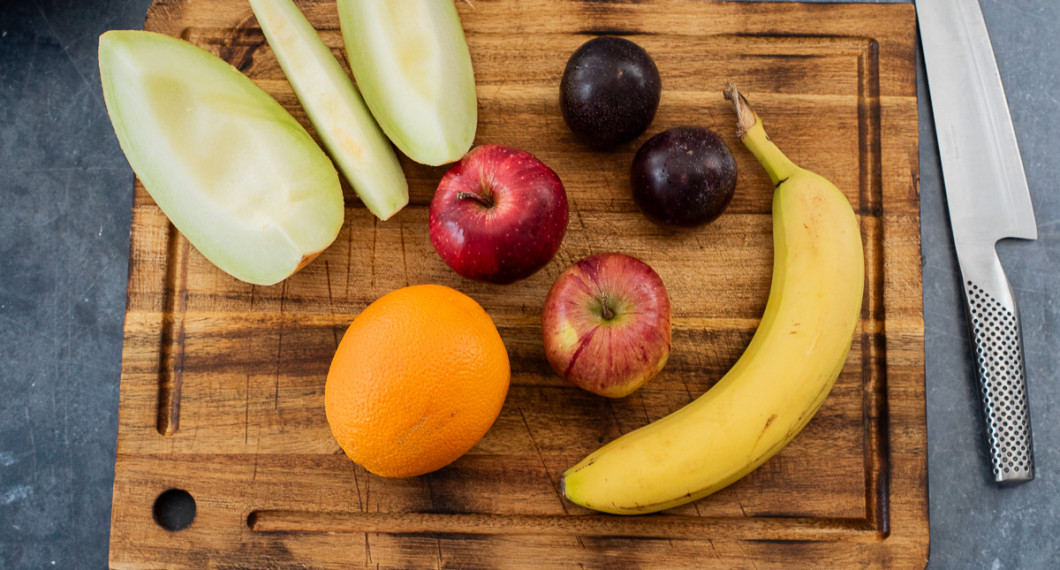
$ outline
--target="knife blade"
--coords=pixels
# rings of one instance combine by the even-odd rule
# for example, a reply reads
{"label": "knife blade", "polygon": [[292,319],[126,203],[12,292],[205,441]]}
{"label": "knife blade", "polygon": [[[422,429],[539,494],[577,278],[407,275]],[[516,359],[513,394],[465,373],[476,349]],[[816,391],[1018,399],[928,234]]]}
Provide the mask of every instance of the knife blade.
{"label": "knife blade", "polygon": [[1028,187],[1001,79],[978,0],[923,0],[917,2],[918,21],[941,160],[947,204],[960,268],[970,335],[975,351],[975,369],[994,481],[999,484],[1017,484],[1034,479],[1034,460],[1020,319],[1013,294],[994,247],[1003,238],[1037,239],[1037,230]]}

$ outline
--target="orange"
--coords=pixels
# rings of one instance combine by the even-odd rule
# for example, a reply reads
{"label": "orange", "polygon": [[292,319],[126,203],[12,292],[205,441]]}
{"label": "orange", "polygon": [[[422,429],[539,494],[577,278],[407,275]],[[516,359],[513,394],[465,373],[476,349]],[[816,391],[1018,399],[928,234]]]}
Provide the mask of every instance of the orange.
{"label": "orange", "polygon": [[441,469],[468,451],[484,436],[498,416],[509,388],[510,366],[505,346],[490,316],[475,300],[453,289],[437,285],[416,285],[393,291],[373,302],[350,325],[337,349],[328,374],[325,390],[325,411],[333,435],[348,457],[371,472],[386,477],[410,477]]}

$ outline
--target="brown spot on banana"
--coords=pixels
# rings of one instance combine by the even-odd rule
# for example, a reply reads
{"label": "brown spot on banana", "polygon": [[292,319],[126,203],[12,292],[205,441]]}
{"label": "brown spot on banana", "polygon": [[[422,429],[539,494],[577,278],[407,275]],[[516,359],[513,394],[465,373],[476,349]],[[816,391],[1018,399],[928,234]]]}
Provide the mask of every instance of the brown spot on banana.
{"label": "brown spot on banana", "polygon": [[764,436],[773,422],[777,419],[778,415],[774,412],[766,421],[761,431],[756,439],[755,444],[751,448],[752,450],[757,448],[758,444]]}

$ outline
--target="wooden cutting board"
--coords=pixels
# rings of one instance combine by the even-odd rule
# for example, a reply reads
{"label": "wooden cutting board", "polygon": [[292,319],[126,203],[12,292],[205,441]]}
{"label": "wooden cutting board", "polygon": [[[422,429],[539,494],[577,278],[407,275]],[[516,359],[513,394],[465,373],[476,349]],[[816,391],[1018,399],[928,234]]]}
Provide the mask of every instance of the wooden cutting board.
{"label": "wooden cutting board", "polygon": [[[411,205],[389,221],[377,222],[346,187],[346,222],[336,242],[303,271],[273,287],[244,285],[213,267],[175,231],[138,182],[135,190],[110,551],[112,567],[336,568],[485,567],[864,567],[923,567],[928,551],[923,334],[921,295],[914,11],[912,5],[735,3],[671,0],[614,1],[478,0],[458,3],[476,71],[480,110],[477,143],[505,143],[531,151],[554,169],[564,181],[572,208],[568,232],[557,257],[536,276],[506,287],[465,281],[446,267],[428,243],[427,205],[444,170],[403,162],[410,183]],[[848,195],[860,217],[867,264],[864,310],[846,367],[818,415],[792,444],[743,480],[704,500],[660,514],[626,518],[597,514],[567,502],[558,493],[559,474],[598,446],[684,405],[713,385],[746,347],[765,305],[771,276],[771,183],[735,137],[733,115],[720,91],[730,79],[751,99],[774,139],[796,162],[833,180]],[[512,388],[496,425],[474,449],[448,468],[419,478],[392,481],[371,475],[345,458],[330,434],[323,410],[324,381],[331,357],[348,323],[371,301],[400,286],[430,282],[452,286],[479,300],[496,322],[512,359]],[[581,257],[606,250],[624,251],[653,265],[668,286],[674,312],[672,357],[662,374],[630,397],[612,402],[576,389],[551,372],[543,354],[539,317],[545,294],[558,273]],[[629,37],[651,52],[663,77],[662,105],[647,134],[614,152],[594,152],[574,141],[559,112],[558,87],[567,57],[583,42],[601,33]],[[740,171],[736,196],[721,219],[696,231],[670,234],[646,221],[631,200],[627,173],[635,150],[653,134],[684,123],[713,128],[728,141]],[[309,125],[245,1],[158,0],[148,13],[144,28],[187,39],[233,63]],[[196,502],[196,517],[184,531],[165,530],[151,515],[159,494],[173,488],[186,490]],[[300,5],[336,54],[344,57],[334,2],[301,1]]]}

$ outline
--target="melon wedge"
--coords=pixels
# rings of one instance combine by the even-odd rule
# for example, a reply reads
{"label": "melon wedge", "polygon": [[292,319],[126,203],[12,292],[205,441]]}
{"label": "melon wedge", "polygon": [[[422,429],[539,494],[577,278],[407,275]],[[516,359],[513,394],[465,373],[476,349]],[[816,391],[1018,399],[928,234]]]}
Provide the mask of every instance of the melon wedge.
{"label": "melon wedge", "polygon": [[436,166],[458,160],[471,148],[477,127],[477,101],[471,59],[454,0],[338,0],[340,23],[350,65],[364,100],[385,133],[402,152],[416,162]]}
{"label": "melon wedge", "polygon": [[408,203],[408,188],[406,179],[391,143],[379,127],[349,77],[312,26],[291,0],[250,0],[250,4],[265,35],[290,83],[329,154],[358,196],[371,212],[382,220],[388,219]]}
{"label": "melon wedge", "polygon": [[111,31],[100,36],[99,59],[105,103],[120,144],[138,178],[171,222],[210,262],[238,279],[254,284],[271,285],[296,272],[334,241],[343,222],[344,208],[340,183],[333,164],[306,131],[279,103],[230,65],[211,54],[184,41],[156,33],[137,31]]}

